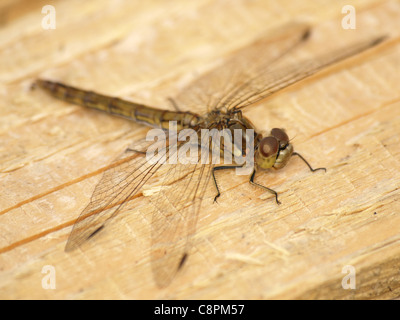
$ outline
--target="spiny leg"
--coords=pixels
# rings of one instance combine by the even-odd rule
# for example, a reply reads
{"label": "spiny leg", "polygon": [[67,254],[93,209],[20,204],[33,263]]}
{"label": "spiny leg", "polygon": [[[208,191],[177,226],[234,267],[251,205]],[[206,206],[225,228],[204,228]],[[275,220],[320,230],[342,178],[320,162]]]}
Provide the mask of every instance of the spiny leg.
{"label": "spiny leg", "polygon": [[292,156],[297,156],[304,161],[307,166],[309,167],[310,171],[314,172],[318,170],[324,170],[326,173],[327,169],[323,167],[319,168],[313,169],[311,166],[306,160],[303,156],[296,152],[293,152]]}
{"label": "spiny leg", "polygon": [[217,199],[221,194],[218,187],[217,181],[215,175],[215,171],[218,170],[233,169],[240,168],[244,165],[239,165],[235,166],[218,166],[213,168],[212,173],[212,174],[214,181],[215,186],[217,190],[217,194],[214,199],[214,201],[215,203]]}
{"label": "spiny leg", "polygon": [[168,101],[169,101],[176,111],[180,112],[182,111],[179,107],[174,99],[170,97],[168,97]]}
{"label": "spiny leg", "polygon": [[143,151],[134,149],[127,147],[129,148],[125,149],[125,152],[133,152],[141,154],[146,154],[146,151]]}
{"label": "spiny leg", "polygon": [[251,174],[249,182],[253,185],[254,185],[268,191],[273,194],[275,195],[276,202],[277,204],[281,204],[281,203],[278,199],[278,193],[274,190],[265,186],[262,185],[255,182],[254,183],[254,179],[256,171],[255,169],[254,169],[252,174]]}

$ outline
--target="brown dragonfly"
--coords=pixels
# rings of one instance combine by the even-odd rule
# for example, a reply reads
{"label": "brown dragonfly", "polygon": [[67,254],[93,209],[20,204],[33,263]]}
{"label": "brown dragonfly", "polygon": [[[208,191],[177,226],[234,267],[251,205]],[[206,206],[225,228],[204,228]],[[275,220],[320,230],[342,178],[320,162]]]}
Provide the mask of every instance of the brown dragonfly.
{"label": "brown dragonfly", "polygon": [[[37,80],[36,84],[55,97],[68,102],[100,110],[151,126],[167,130],[171,121],[175,121],[177,132],[189,128],[198,134],[197,149],[209,148],[208,142],[200,138],[201,129],[225,129],[233,133],[235,129],[241,131],[246,137],[246,129],[254,129],[251,145],[254,151],[253,161],[254,167],[249,179],[250,183],[266,190],[274,195],[276,203],[280,204],[277,192],[254,181],[256,172],[268,169],[279,169],[285,166],[292,156],[298,156],[305,162],[311,171],[325,170],[325,168],[313,169],[301,155],[293,150],[293,146],[284,130],[276,128],[267,133],[258,131],[251,122],[242,113],[243,109],[300,80],[305,78],[330,65],[374,46],[382,41],[384,37],[377,37],[352,44],[305,61],[299,61],[295,64],[280,66],[279,61],[297,46],[307,41],[310,31],[308,26],[301,24],[291,24],[258,39],[252,44],[237,52],[223,64],[194,81],[172,100],[176,111],[164,110],[80,89],[60,83],[46,80]],[[167,144],[161,152],[164,157],[155,161],[149,161],[145,154],[150,142],[127,148],[105,172],[102,178],[95,188],[90,202],[77,219],[67,243],[65,250],[70,251],[76,249],[98,232],[130,201],[155,174],[165,170],[161,187],[152,200],[152,239],[151,254],[153,274],[158,286],[163,287],[170,283],[187,258],[190,245],[189,237],[194,233],[201,202],[208,190],[214,190],[214,201],[221,195],[215,175],[216,170],[238,169],[242,165],[216,165],[211,162],[203,163],[169,164],[167,160],[178,152],[183,143],[178,141]],[[229,141],[244,157],[248,151],[243,143],[239,148],[235,141]]]}

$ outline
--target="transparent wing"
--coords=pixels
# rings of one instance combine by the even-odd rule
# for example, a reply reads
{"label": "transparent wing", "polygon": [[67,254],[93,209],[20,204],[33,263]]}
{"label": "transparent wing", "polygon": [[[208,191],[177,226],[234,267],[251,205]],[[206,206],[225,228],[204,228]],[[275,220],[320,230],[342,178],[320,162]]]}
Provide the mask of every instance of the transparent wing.
{"label": "transparent wing", "polygon": [[[141,144],[136,145],[135,150],[128,148],[116,159],[104,173],[103,176],[95,188],[91,198],[90,202],[82,212],[75,223],[65,248],[65,251],[71,251],[75,249],[103,228],[105,224],[119,212],[123,206],[137,194],[141,188],[155,173],[162,165],[164,161],[148,161],[143,151],[153,142],[141,141]],[[164,148],[161,152],[166,153],[168,149]]]}
{"label": "transparent wing", "polygon": [[192,82],[182,90],[180,94],[173,99],[181,110],[201,113],[223,107],[239,87],[247,82],[262,71],[266,71],[278,60],[289,52],[295,47],[305,41],[309,33],[309,26],[301,23],[292,23],[268,32],[259,37],[255,42],[237,51],[221,65],[206,73]]}
{"label": "transparent wing", "polygon": [[294,63],[282,58],[293,52],[292,50],[307,39],[309,32],[308,26],[301,24],[291,24],[275,32],[271,32],[250,45],[236,52],[227,62],[207,73],[193,82],[176,97],[175,101],[183,110],[196,111],[207,106],[209,110],[225,108],[230,109],[241,109],[257,102],[284,88],[297,82],[332,64],[361,52],[381,42],[385,37],[377,37],[364,40],[308,60],[298,61]]}
{"label": "transparent wing", "polygon": [[[205,155],[201,155],[201,150],[207,151],[207,147],[198,146],[198,154],[192,157],[193,163],[165,164],[168,172],[163,181],[160,193],[155,196],[153,202],[154,206],[152,218],[152,247],[151,252],[152,270],[156,284],[160,287],[165,287],[171,282],[175,275],[182,266],[189,250],[190,244],[189,238],[194,234],[201,203],[207,191],[211,193],[215,191],[210,182],[213,166],[210,156],[206,164],[204,156]],[[181,153],[178,159],[182,159]],[[202,156],[204,161],[200,161]]]}
{"label": "transparent wing", "polygon": [[[98,232],[114,217],[118,214],[126,203],[132,200],[150,178],[162,171],[163,176],[160,190],[150,197],[152,204],[152,235],[151,254],[152,268],[156,284],[160,287],[165,287],[170,283],[182,265],[190,246],[189,238],[194,232],[200,206],[210,180],[213,165],[209,154],[201,152],[201,150],[208,150],[208,143],[197,141],[192,148],[199,151],[190,157],[190,163],[174,162],[173,158],[182,161],[185,142],[174,142],[174,137],[171,142],[168,146],[156,145],[152,142],[143,142],[128,149],[111,164],[95,188],[89,204],[82,212],[76,222],[67,243],[65,250],[70,251],[76,249]],[[157,151],[153,157],[146,157],[144,152],[149,150],[149,146]],[[198,140],[197,132],[194,132],[196,139]],[[208,160],[204,159],[205,154]]]}
{"label": "transparent wing", "polygon": [[380,36],[375,38],[362,41],[353,44],[319,56],[313,59],[304,60],[284,67],[278,68],[260,69],[260,72],[245,82],[236,86],[225,98],[224,105],[230,109],[234,108],[238,109],[242,109],[259,101],[269,96],[278,91],[314,74],[330,65],[354,55],[374,46],[382,41],[385,37]]}

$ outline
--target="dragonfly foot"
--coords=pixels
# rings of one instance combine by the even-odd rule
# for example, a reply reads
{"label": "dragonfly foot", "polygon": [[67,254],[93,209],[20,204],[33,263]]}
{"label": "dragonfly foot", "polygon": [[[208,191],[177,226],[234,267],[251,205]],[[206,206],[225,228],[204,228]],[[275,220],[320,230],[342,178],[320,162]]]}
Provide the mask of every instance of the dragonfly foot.
{"label": "dragonfly foot", "polygon": [[313,172],[320,170],[324,170],[322,171],[327,172],[327,169],[323,167],[319,167],[321,168],[317,168],[310,170]]}
{"label": "dragonfly foot", "polygon": [[141,154],[146,154],[146,151],[143,151],[130,148],[128,148],[124,151],[127,152],[133,152]]}
{"label": "dragonfly foot", "polygon": [[296,152],[293,152],[292,156],[297,156],[307,165],[311,172],[314,172],[320,170],[324,170],[326,173],[327,169],[323,167],[317,168],[314,169],[303,156]]}

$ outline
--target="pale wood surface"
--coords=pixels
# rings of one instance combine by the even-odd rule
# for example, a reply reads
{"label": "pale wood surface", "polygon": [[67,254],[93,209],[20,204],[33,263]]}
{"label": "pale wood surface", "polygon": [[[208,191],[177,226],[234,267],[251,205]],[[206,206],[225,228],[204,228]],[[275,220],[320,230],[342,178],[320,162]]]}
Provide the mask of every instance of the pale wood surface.
{"label": "pale wood surface", "polygon": [[[41,29],[41,8],[47,1],[3,1],[0,7],[0,298],[26,298],[86,299],[93,298],[255,299],[274,298],[394,298],[400,296],[400,215],[399,193],[400,129],[400,3],[396,1],[351,1],[357,10],[357,30],[343,30],[340,25],[342,8],[348,1],[125,1],[51,1],[57,11],[57,30]],[[182,86],[266,30],[283,24],[296,18],[313,24],[313,34],[305,50],[312,54],[367,35],[387,34],[390,38],[377,48],[335,66],[251,108],[246,114],[258,128],[285,127],[294,141],[295,148],[316,166],[327,166],[328,172],[311,174],[300,160],[294,160],[283,170],[258,176],[258,180],[278,191],[283,205],[277,206],[270,195],[249,185],[246,178],[230,172],[220,172],[219,181],[223,192],[217,206],[209,198],[204,201],[188,260],[183,269],[168,287],[161,289],[155,285],[150,268],[150,230],[149,201],[141,195],[99,235],[78,251],[65,254],[64,247],[74,221],[88,202],[93,189],[107,165],[132,141],[143,137],[147,129],[128,121],[57,101],[41,92],[29,90],[32,81],[39,76],[161,107],[168,107],[167,98],[176,94]],[[56,290],[42,289],[42,268],[48,264],[56,269]],[[356,270],[356,290],[342,289],[342,267],[352,265]]]}

